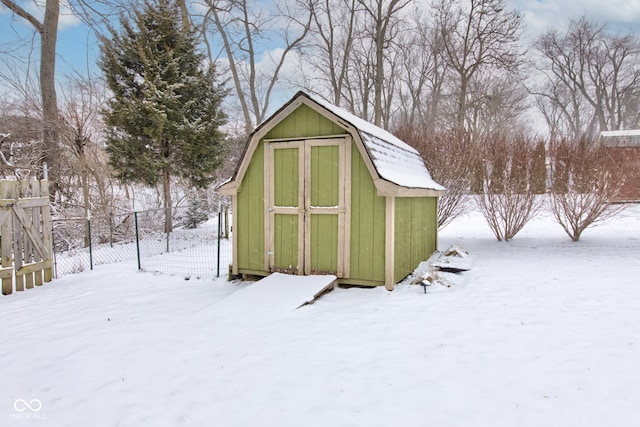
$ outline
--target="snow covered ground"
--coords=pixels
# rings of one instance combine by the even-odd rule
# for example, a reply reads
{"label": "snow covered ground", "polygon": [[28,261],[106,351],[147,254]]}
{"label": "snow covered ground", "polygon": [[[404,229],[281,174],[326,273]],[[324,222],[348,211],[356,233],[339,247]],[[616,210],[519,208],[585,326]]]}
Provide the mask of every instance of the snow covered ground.
{"label": "snow covered ground", "polygon": [[421,286],[402,284],[391,293],[383,289],[339,289],[298,310],[260,318],[248,310],[230,314],[223,309],[225,298],[250,284],[207,280],[192,280],[137,272],[135,262],[100,266],[93,271],[67,276],[43,287],[0,298],[0,426],[422,426],[640,426],[640,204],[598,227],[586,231],[581,242],[573,243],[546,214],[532,221],[510,242],[497,242],[477,212],[457,220],[440,233],[440,247],[458,243],[474,256],[474,268],[458,277],[456,287],[431,287],[425,295]]}

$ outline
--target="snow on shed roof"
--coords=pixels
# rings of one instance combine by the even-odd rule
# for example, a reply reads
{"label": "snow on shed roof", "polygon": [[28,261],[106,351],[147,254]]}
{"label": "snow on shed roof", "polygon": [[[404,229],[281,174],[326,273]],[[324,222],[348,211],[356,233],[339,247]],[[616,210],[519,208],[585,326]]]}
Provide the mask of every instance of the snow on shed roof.
{"label": "snow on shed roof", "polygon": [[599,135],[606,146],[615,147],[636,147],[640,146],[640,129],[630,129],[626,130],[602,131]]}
{"label": "snow on shed roof", "polygon": [[390,133],[324,100],[311,98],[307,93],[299,92],[297,96],[302,94],[345,121],[357,129],[378,174],[385,180],[404,187],[429,189],[441,191],[446,189],[433,180],[417,150],[407,144]]}
{"label": "snow on shed roof", "polygon": [[622,136],[620,137],[629,136],[640,136],[640,129],[630,129],[626,130],[603,131],[599,134],[603,137],[615,137]]}

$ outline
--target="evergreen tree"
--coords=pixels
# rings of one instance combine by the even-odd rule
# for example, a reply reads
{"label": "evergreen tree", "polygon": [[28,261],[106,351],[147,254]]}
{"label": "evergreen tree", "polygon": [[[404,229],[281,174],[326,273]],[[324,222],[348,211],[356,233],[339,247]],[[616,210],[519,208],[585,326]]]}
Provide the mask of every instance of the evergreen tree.
{"label": "evergreen tree", "polygon": [[[173,176],[187,178],[195,188],[203,188],[211,183],[215,171],[222,161],[225,136],[220,129],[227,119],[220,107],[225,91],[216,81],[214,66],[205,66],[205,55],[198,51],[195,32],[181,28],[180,11],[172,0],[146,1],[140,9],[134,9],[131,21],[123,14],[120,19],[120,30],[110,28],[110,37],[101,36],[99,65],[113,94],[104,113],[105,121],[109,129],[106,144],[111,164],[122,181],[140,183],[152,186],[162,183],[165,209],[171,207],[170,181]],[[167,219],[167,230],[171,229],[170,214]]]}
{"label": "evergreen tree", "polygon": [[208,220],[206,197],[204,197],[196,189],[189,191],[188,198],[188,208],[185,214],[183,221],[184,226],[189,229],[195,229],[202,223]]}

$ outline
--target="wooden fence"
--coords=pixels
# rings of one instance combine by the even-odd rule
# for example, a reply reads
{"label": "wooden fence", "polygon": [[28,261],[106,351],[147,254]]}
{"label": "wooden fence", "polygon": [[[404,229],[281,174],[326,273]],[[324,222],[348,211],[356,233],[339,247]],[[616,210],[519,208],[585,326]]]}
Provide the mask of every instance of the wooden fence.
{"label": "wooden fence", "polygon": [[1,258],[0,277],[2,281],[2,294],[7,295],[12,293],[15,285],[15,291],[21,291],[38,286],[50,281],[52,277],[51,224],[48,183],[46,180],[38,181],[22,181],[0,180],[0,254]]}

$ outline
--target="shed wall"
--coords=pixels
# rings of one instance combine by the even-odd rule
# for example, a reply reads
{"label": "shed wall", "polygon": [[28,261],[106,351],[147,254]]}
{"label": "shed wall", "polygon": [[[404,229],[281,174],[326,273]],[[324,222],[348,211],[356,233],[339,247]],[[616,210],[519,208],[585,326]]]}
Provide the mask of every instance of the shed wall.
{"label": "shed wall", "polygon": [[[237,267],[241,272],[256,273],[265,272],[265,257],[264,202],[265,198],[264,189],[264,143],[261,139],[254,152],[237,193],[237,200],[238,212],[234,212],[237,217],[237,230],[233,230],[237,235]],[[295,138],[347,134],[343,128],[305,105],[302,105],[276,125],[265,135],[264,139]],[[283,217],[276,226],[288,229],[294,242],[288,246],[297,250],[297,230],[293,221]],[[287,260],[279,260],[284,264],[295,265],[296,253],[278,253]],[[281,181],[283,185],[292,184],[289,179],[283,178]]]}
{"label": "shed wall", "polygon": [[395,205],[395,236],[394,279],[396,283],[414,271],[420,262],[429,258],[433,252],[437,250],[437,197],[405,198],[396,198]]}
{"label": "shed wall", "polygon": [[632,146],[616,146],[608,147],[613,156],[625,159],[625,166],[631,172],[620,189],[620,192],[615,202],[625,202],[640,201],[640,145],[634,145]]}
{"label": "shed wall", "polygon": [[264,151],[262,142],[260,142],[251,159],[241,185],[237,193],[237,212],[232,213],[237,216],[237,229],[233,230],[236,235],[237,247],[237,267],[242,270],[257,271],[264,271],[264,263],[265,257],[264,248]]}
{"label": "shed wall", "polygon": [[377,282],[372,284],[383,284],[385,277],[385,197],[378,196],[371,176],[356,146],[352,142],[352,150],[351,175],[352,179],[351,190],[351,237],[350,260],[350,278],[362,281]]}
{"label": "shed wall", "polygon": [[[351,142],[351,172],[350,223],[349,274],[344,283],[383,285],[385,280],[385,230],[386,198],[378,195],[371,175],[356,145]],[[235,231],[237,240],[237,266],[239,271],[245,273],[265,273],[265,244],[264,143],[262,139],[254,152],[237,193],[237,227]],[[437,197],[397,197],[395,201],[394,277],[397,282],[413,271],[418,263],[428,258],[437,248]],[[302,105],[266,133],[265,139],[320,137],[346,134],[345,129],[305,105]],[[281,222],[274,226],[289,229],[293,240],[297,241],[297,229],[292,222],[283,217]],[[297,256],[293,253],[283,254],[293,260]],[[282,184],[290,180],[282,178]]]}
{"label": "shed wall", "polygon": [[326,118],[312,109],[305,105],[302,105],[270,130],[265,137],[266,139],[289,138],[298,138],[346,134],[345,130],[337,124]]}

